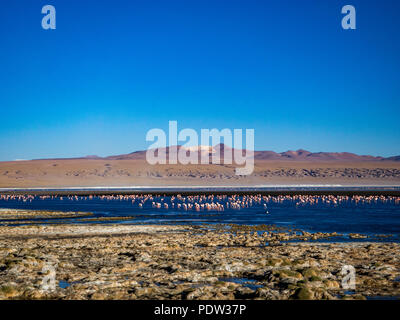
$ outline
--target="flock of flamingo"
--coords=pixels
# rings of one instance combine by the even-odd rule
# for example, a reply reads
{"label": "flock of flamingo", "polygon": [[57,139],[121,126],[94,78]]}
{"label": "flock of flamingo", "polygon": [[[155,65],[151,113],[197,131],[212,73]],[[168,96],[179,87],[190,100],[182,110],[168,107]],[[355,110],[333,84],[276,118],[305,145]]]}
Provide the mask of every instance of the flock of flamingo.
{"label": "flock of flamingo", "polygon": [[241,195],[237,194],[231,195],[193,195],[183,196],[179,194],[171,196],[163,195],[158,195],[145,194],[141,195],[97,195],[79,196],[75,195],[71,196],[45,195],[0,195],[0,208],[2,201],[20,201],[28,203],[39,200],[78,201],[123,201],[130,202],[132,206],[140,209],[149,208],[169,210],[169,209],[186,211],[190,210],[197,211],[225,211],[226,209],[239,210],[254,207],[260,207],[264,209],[265,213],[269,213],[268,211],[267,204],[276,203],[291,202],[297,206],[313,205],[317,204],[334,205],[334,206],[349,202],[357,204],[388,203],[400,204],[400,197],[390,196],[362,196],[358,195],[354,196],[318,195],[280,195],[276,196],[266,195]]}

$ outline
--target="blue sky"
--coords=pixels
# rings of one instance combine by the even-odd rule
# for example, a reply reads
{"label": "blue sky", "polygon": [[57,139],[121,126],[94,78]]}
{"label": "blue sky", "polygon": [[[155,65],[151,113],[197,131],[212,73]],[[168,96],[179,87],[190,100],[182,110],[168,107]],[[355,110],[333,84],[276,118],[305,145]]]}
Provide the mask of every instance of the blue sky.
{"label": "blue sky", "polygon": [[[2,0],[0,6],[0,160],[121,154],[147,148],[151,143],[145,141],[147,130],[154,128],[168,129],[168,120],[177,120],[179,129],[188,128],[255,128],[255,149],[282,151],[302,148],[312,151],[342,151],[387,156],[400,154],[400,40],[400,1],[285,0],[281,1],[215,0],[124,1],[54,0]],[[341,7],[347,4],[355,5],[357,13],[357,30],[341,29]],[[46,3],[56,7],[57,30],[41,29],[41,9]]]}

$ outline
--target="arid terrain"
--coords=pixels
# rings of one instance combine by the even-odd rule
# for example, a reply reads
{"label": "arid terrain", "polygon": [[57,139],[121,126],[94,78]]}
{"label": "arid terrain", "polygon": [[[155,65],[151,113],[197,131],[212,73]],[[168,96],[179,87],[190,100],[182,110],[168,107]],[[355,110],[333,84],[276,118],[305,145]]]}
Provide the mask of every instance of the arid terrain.
{"label": "arid terrain", "polygon": [[[0,226],[0,299],[338,299],[395,298],[400,295],[400,263],[398,253],[400,248],[398,243],[317,243],[307,242],[310,238],[324,239],[334,235],[326,233],[308,233],[296,234],[290,230],[283,231],[266,226],[255,227],[230,225],[228,229],[223,224],[212,229],[200,226],[94,225],[50,225],[46,226]],[[355,266],[355,290],[344,287],[342,269],[345,265]],[[292,238],[302,242],[287,243]],[[256,230],[269,230],[260,234]]]}
{"label": "arid terrain", "polygon": [[[349,153],[329,153],[325,152],[313,153],[304,150],[290,151],[279,153],[268,151],[254,151],[255,164],[253,174],[246,176],[239,176],[235,174],[235,170],[238,166],[234,160],[232,164],[224,164],[224,152],[234,152],[222,144],[212,148],[200,149],[202,155],[205,151],[211,162],[212,156],[218,151],[221,159],[220,164],[192,164],[184,165],[180,164],[150,165],[146,160],[146,151],[139,151],[128,154],[105,157],[90,156],[82,158],[60,159],[52,159],[0,162],[0,188],[25,187],[64,187],[125,186],[251,186],[259,185],[295,184],[330,184],[353,185],[400,185],[400,157],[385,157],[361,156]],[[167,160],[172,152],[166,147]]]}
{"label": "arid terrain", "polygon": [[143,160],[115,160],[93,159],[72,159],[70,160],[44,160],[0,162],[0,188],[25,187],[63,187],[96,186],[188,186],[228,185],[239,186],[285,184],[331,184],[354,185],[400,185],[400,162],[389,161],[381,162],[370,161],[358,162],[348,162],[326,161],[322,162],[284,161],[256,160],[253,174],[249,176],[235,176],[235,165],[179,165],[149,165]]}

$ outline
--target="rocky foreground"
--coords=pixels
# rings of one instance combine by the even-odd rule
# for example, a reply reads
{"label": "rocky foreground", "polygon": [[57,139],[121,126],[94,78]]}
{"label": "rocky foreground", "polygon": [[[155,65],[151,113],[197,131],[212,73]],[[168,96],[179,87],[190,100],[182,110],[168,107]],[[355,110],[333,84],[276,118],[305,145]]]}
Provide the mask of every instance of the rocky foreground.
{"label": "rocky foreground", "polygon": [[[365,299],[371,297],[400,297],[400,245],[396,243],[319,243],[301,242],[292,243],[282,242],[293,237],[291,231],[273,230],[261,233],[251,227],[219,226],[212,230],[206,227],[178,226],[112,225],[56,225],[46,226],[33,225],[29,226],[0,226],[0,299]],[[352,292],[342,287],[342,268],[345,264],[354,266],[356,273],[356,289]],[[324,233],[310,236],[324,239]],[[305,234],[302,239],[308,239],[310,235]]]}

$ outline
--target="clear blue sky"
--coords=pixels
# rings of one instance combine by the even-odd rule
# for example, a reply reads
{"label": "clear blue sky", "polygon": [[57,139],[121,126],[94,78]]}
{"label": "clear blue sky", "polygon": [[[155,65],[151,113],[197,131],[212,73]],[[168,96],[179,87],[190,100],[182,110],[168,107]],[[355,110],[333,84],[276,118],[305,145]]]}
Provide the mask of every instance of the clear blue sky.
{"label": "clear blue sky", "polygon": [[[387,156],[400,154],[400,1],[310,0],[257,1],[241,0],[165,0],[161,1],[83,0],[1,0],[0,9],[0,160],[122,154],[146,148],[150,143],[145,141],[146,132],[152,128],[167,128],[169,120],[177,120],[179,128],[255,128],[255,149],[281,151],[302,148],[312,151],[341,151]],[[357,11],[357,30],[342,30],[341,25],[341,7],[347,4],[353,4]],[[57,30],[41,29],[41,7],[47,4],[53,4],[57,11]]]}

